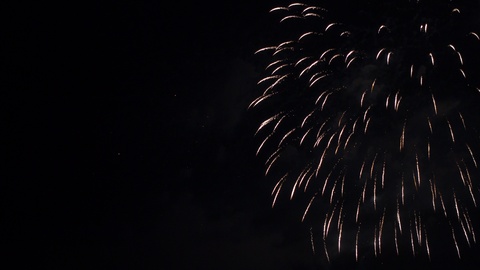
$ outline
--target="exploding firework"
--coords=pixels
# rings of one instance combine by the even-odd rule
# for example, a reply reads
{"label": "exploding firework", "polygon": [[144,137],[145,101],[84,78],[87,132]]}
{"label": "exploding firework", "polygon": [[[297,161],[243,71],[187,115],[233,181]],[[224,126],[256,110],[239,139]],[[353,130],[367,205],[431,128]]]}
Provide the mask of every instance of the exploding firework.
{"label": "exploding firework", "polygon": [[256,153],[266,158],[266,173],[278,179],[272,191],[273,205],[284,197],[303,203],[302,221],[308,221],[320,232],[312,235],[312,248],[329,257],[335,254],[351,253],[357,259],[365,254],[399,253],[426,254],[430,259],[432,246],[449,242],[453,252],[461,258],[461,248],[476,243],[474,210],[479,202],[479,123],[478,105],[480,100],[478,57],[480,39],[475,28],[475,5],[451,1],[399,0],[360,4],[341,9],[346,14],[341,22],[331,9],[298,3],[272,9],[271,13],[278,16],[287,38],[276,45],[259,49],[256,54],[268,56],[267,75],[258,82],[264,91],[249,107],[256,108],[266,115],[255,134],[263,138]]}

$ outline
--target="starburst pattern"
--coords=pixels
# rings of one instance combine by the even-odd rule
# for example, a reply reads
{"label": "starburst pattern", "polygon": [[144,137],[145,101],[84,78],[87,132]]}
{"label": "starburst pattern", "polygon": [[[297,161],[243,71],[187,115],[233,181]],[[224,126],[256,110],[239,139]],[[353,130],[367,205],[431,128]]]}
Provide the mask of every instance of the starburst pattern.
{"label": "starburst pattern", "polygon": [[[398,254],[405,250],[416,256],[421,253],[431,256],[431,242],[438,238],[440,243],[450,240],[457,256],[461,258],[461,246],[474,244],[476,240],[472,211],[479,202],[478,168],[479,146],[479,56],[480,40],[471,10],[478,10],[477,6],[456,1],[419,1],[397,0],[359,5],[359,12],[340,21],[334,19],[330,11],[322,7],[297,3],[272,9],[271,13],[277,16],[289,39],[278,44],[260,49],[255,53],[268,56],[267,75],[258,82],[264,92],[250,104],[250,108],[264,109],[268,115],[258,128],[257,135],[263,137],[256,153],[266,158],[266,174],[275,175],[278,179],[272,193],[274,206],[285,193],[292,200],[297,199],[305,203],[301,221],[309,220],[321,230],[319,241],[327,258],[334,253],[352,253],[358,259],[362,252],[373,252],[378,257],[390,247]],[[435,221],[444,220],[444,226],[437,226]]]}

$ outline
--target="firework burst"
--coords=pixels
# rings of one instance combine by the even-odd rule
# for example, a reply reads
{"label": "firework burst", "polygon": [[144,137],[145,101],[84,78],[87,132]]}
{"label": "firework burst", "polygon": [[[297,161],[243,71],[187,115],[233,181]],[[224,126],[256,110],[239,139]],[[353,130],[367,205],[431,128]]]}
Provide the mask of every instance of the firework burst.
{"label": "firework burst", "polygon": [[[372,253],[376,256],[389,252],[431,255],[432,243],[449,241],[457,257],[461,257],[461,248],[476,243],[475,223],[471,213],[480,202],[478,181],[479,135],[479,57],[480,39],[470,14],[479,7],[455,1],[417,1],[399,0],[365,4],[343,9],[350,15],[341,21],[335,20],[334,13],[321,7],[298,3],[272,9],[289,37],[276,45],[259,49],[256,54],[268,56],[267,75],[258,82],[264,91],[249,107],[264,111],[267,116],[258,128],[257,135],[263,137],[256,154],[266,157],[266,174],[275,176],[277,180],[272,192],[274,206],[283,196],[305,203],[301,221],[309,220],[320,232],[312,236],[312,248],[320,247],[327,259],[333,254],[350,253],[357,259],[363,254]],[[358,13],[348,12],[350,8]]]}

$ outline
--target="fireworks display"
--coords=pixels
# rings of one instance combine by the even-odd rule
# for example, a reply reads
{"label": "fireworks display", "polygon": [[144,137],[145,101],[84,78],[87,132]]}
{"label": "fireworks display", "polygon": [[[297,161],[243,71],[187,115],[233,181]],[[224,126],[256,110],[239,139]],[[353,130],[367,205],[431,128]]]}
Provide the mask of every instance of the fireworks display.
{"label": "fireworks display", "polygon": [[476,14],[478,3],[442,0],[434,1],[399,0],[395,1],[358,1],[352,6],[333,9],[297,3],[271,9],[271,15],[278,18],[284,40],[255,52],[258,56],[267,58],[266,75],[258,84],[264,92],[249,105],[264,116],[255,136],[261,137],[257,154],[265,158],[266,174],[276,179],[272,194],[273,206],[283,199],[296,201],[303,206],[301,220],[312,224],[312,249],[328,258],[337,254],[350,254],[356,259],[369,253],[377,257],[387,253],[432,256],[436,243],[452,250],[456,257],[462,257],[462,249],[474,245],[477,240],[475,211],[480,201],[478,180],[480,160],[479,139],[480,117],[478,106],[480,98],[479,54],[480,44]]}

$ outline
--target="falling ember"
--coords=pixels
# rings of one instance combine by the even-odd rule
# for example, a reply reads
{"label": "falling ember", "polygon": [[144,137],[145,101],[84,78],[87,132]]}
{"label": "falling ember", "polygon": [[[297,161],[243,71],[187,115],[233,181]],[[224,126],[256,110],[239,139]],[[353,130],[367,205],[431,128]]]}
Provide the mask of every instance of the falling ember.
{"label": "falling ember", "polygon": [[310,234],[311,246],[313,254],[315,254],[315,249],[314,238],[313,234],[312,227],[310,227]]}

